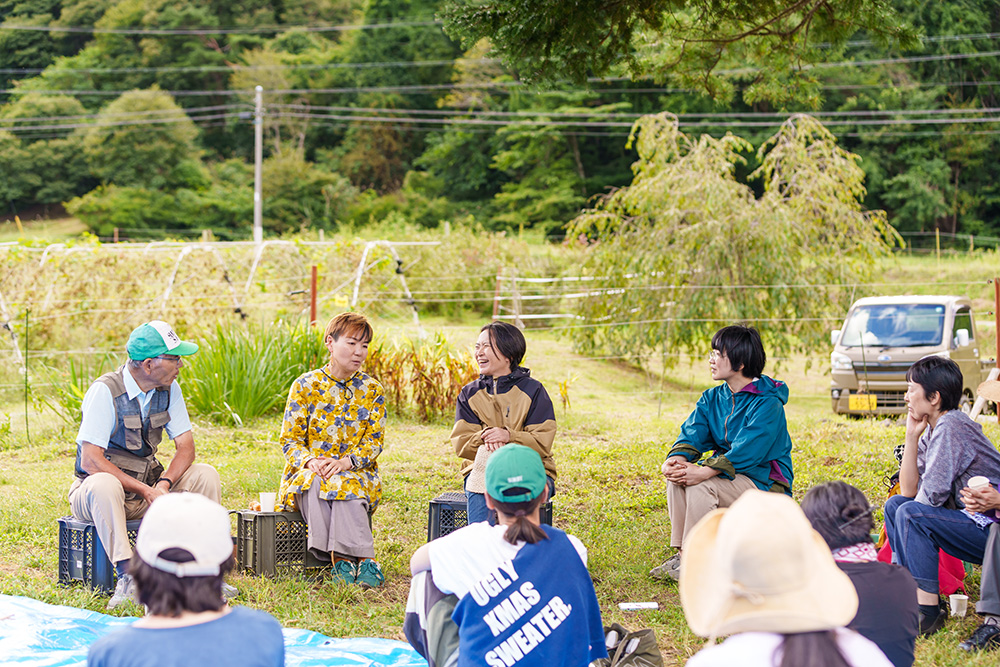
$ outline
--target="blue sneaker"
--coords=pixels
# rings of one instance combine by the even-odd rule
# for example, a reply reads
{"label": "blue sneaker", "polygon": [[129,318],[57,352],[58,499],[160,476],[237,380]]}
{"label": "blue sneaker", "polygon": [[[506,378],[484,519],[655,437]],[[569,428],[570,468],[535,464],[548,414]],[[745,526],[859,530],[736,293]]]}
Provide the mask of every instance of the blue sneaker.
{"label": "blue sneaker", "polygon": [[357,565],[356,583],[361,587],[366,589],[375,588],[384,583],[384,576],[377,562],[372,559],[364,559]]}
{"label": "blue sneaker", "polygon": [[357,583],[356,577],[357,573],[355,564],[346,560],[338,560],[334,563],[331,575],[332,579],[348,585]]}

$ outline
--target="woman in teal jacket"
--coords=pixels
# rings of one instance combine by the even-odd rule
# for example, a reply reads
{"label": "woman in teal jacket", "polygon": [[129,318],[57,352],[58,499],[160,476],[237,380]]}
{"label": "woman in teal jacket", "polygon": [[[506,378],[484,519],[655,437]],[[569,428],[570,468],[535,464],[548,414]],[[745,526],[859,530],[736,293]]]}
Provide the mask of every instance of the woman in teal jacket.
{"label": "woman in teal jacket", "polygon": [[758,331],[753,327],[735,325],[720,329],[713,337],[709,364],[713,379],[723,383],[704,392],[692,413],[682,426],[680,434],[661,469],[668,483],[668,504],[671,526],[671,546],[679,551],[649,574],[656,578],[679,578],[680,554],[685,536],[704,515],[718,507],[728,507],[745,491],[753,488],[791,494],[792,479],[791,444],[783,408],[788,399],[788,386],[761,374],[767,358]]}

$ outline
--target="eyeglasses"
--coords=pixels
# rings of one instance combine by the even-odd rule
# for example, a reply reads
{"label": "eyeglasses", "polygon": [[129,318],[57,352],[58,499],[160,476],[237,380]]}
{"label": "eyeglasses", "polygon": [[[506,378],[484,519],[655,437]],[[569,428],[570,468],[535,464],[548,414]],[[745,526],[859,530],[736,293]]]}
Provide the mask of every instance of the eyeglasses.
{"label": "eyeglasses", "polygon": [[476,343],[473,347],[473,353],[477,353],[483,350],[490,349],[491,345],[488,343],[479,344],[481,343]]}
{"label": "eyeglasses", "polygon": [[714,361],[724,357],[724,353],[718,350],[712,349],[707,357],[709,361]]}
{"label": "eyeglasses", "polygon": [[181,363],[181,357],[177,355],[160,355],[155,358],[169,361],[175,363]]}

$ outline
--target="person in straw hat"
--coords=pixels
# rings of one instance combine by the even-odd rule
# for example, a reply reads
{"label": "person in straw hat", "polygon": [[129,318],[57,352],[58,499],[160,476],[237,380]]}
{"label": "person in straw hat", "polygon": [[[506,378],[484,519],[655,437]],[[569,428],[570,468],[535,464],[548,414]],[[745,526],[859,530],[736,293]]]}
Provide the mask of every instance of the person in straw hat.
{"label": "person in straw hat", "polygon": [[284,644],[281,626],[269,614],[244,607],[229,608],[222,595],[223,576],[234,566],[229,514],[221,505],[196,493],[174,493],[157,498],[148,509],[139,530],[130,567],[139,600],[148,609],[145,617],[95,642],[89,650],[87,667],[125,667],[154,664],[160,667],[213,667],[217,665],[240,665],[246,667],[279,667],[284,665]]}
{"label": "person in straw hat", "polygon": [[[790,497],[751,489],[742,495],[728,508],[711,511],[691,530],[685,545],[679,583],[680,598],[690,628],[698,635],[711,638],[710,644],[689,660],[686,667],[708,667],[738,665],[750,667],[891,667],[891,663],[874,643],[846,627],[858,610],[858,597],[849,577],[837,566],[823,537],[813,530],[802,511]],[[714,638],[732,634],[724,643],[714,645]]]}

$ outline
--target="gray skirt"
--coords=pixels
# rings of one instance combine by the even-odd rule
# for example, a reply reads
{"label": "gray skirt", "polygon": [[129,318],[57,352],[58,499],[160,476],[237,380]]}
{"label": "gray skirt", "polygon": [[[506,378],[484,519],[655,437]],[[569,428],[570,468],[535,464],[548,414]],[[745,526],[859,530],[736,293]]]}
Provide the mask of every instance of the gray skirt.
{"label": "gray skirt", "polygon": [[367,500],[358,499],[335,501],[326,500],[319,497],[320,483],[315,483],[302,494],[297,494],[297,504],[308,528],[307,546],[312,554],[322,561],[330,561],[334,556],[352,559],[374,558],[375,553]]}

